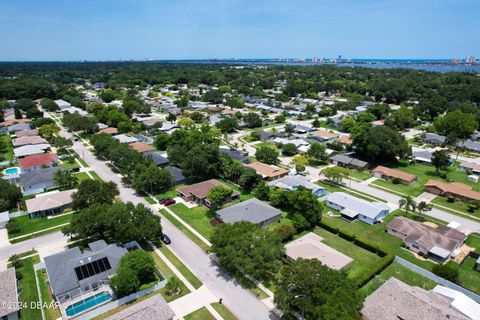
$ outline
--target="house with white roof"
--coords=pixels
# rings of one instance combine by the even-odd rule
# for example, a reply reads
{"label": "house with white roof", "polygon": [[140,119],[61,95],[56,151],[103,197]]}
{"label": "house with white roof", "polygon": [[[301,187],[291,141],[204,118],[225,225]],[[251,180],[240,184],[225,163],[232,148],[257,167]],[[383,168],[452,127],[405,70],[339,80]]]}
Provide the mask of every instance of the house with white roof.
{"label": "house with white roof", "polygon": [[384,203],[378,202],[371,202],[364,200],[343,192],[334,192],[329,194],[325,197],[327,206],[340,212],[341,216],[346,220],[349,221],[359,220],[368,224],[372,225],[381,221],[384,217],[388,215],[390,210],[388,206]]}
{"label": "house with white roof", "polygon": [[300,185],[311,190],[314,195],[319,196],[327,195],[328,191],[326,189],[312,182],[307,178],[300,175],[288,175],[281,178],[269,182],[268,185],[277,187],[278,188],[286,190],[296,190]]}

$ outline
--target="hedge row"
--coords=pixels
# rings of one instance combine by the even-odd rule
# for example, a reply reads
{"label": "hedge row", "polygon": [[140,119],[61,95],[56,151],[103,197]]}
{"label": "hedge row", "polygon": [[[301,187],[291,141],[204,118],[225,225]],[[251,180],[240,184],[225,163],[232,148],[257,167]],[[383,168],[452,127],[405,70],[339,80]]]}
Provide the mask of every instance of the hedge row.
{"label": "hedge row", "polygon": [[391,253],[381,248],[377,245],[365,239],[359,238],[354,234],[351,233],[347,230],[337,228],[328,224],[324,221],[320,221],[320,227],[332,233],[337,234],[342,238],[348,241],[352,242],[356,245],[381,257],[380,261],[374,264],[370,265],[368,269],[363,273],[353,279],[358,288],[362,287],[371,280],[378,274],[380,273],[394,261],[394,254]]}

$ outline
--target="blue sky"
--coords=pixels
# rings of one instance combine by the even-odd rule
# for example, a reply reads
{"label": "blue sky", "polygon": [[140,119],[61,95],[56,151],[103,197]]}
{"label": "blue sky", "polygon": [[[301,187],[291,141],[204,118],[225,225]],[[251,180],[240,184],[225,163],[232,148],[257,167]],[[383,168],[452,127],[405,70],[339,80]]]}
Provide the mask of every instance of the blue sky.
{"label": "blue sky", "polygon": [[305,0],[56,0],[0,0],[0,60],[75,60],[160,59],[276,57],[335,57],[340,54],[347,58],[462,58],[468,55],[480,56],[480,0],[345,0],[341,1]]}

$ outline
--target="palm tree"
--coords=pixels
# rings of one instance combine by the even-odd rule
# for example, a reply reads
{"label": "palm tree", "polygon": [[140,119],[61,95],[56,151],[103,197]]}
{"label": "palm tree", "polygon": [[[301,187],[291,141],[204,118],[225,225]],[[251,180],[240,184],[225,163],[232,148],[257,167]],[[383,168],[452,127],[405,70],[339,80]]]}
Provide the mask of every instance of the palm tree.
{"label": "palm tree", "polygon": [[400,209],[404,208],[405,212],[408,213],[411,209],[412,213],[414,213],[417,207],[417,205],[414,199],[410,196],[406,196],[399,200],[399,207]]}
{"label": "palm tree", "polygon": [[426,212],[430,211],[432,208],[432,204],[428,203],[424,201],[421,201],[418,205],[417,209],[420,214],[424,214]]}

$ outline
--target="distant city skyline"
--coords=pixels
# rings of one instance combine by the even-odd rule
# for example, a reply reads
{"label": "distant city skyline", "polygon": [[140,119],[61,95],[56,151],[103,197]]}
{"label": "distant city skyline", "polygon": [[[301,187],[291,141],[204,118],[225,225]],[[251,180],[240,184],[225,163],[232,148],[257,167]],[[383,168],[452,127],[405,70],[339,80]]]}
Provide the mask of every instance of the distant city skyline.
{"label": "distant city skyline", "polygon": [[419,1],[369,0],[361,1],[347,0],[339,2],[324,1],[246,0],[190,0],[168,1],[142,0],[85,0],[81,1],[67,0],[52,1],[0,0],[0,61],[68,61],[201,59],[292,58],[336,58],[340,55],[345,59],[465,59],[480,56],[480,20],[478,16],[480,4],[478,0],[427,0]]}

